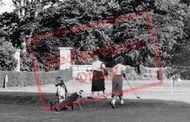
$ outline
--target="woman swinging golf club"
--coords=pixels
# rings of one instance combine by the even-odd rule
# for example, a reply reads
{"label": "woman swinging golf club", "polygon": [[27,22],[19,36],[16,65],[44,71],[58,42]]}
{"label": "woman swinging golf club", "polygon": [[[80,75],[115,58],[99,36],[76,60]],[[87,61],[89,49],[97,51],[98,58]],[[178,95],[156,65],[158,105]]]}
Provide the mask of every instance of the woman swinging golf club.
{"label": "woman swinging golf club", "polygon": [[117,58],[116,61],[117,64],[113,67],[113,71],[114,71],[112,79],[112,99],[111,103],[110,103],[113,109],[115,108],[115,104],[117,99],[117,97],[119,97],[121,105],[122,104],[124,104],[123,95],[122,86],[123,88],[123,77],[125,77],[126,69],[127,68],[123,65],[122,64],[124,61],[123,56],[122,58],[121,56]]}

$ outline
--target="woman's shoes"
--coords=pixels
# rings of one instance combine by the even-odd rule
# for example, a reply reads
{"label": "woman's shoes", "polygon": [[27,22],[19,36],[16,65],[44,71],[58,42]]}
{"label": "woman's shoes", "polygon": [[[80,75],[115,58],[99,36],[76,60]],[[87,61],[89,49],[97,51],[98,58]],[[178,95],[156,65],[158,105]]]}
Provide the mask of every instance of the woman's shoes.
{"label": "woman's shoes", "polygon": [[[116,107],[114,102],[110,102],[111,107],[114,109],[116,108],[114,107]],[[122,105],[126,104],[125,103],[122,99],[120,103],[122,104],[120,105]]]}
{"label": "woman's shoes", "polygon": [[111,102],[110,103],[111,106],[114,110],[115,108],[115,104]]}
{"label": "woman's shoes", "polygon": [[123,105],[125,104],[124,100],[121,100],[120,104],[121,102],[121,105]]}

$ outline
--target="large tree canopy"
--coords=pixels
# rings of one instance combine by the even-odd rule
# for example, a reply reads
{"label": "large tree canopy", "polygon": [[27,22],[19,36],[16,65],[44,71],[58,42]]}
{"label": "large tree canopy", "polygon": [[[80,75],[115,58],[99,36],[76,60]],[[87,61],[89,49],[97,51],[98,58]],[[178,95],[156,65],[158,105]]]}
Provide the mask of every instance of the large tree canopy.
{"label": "large tree canopy", "polygon": [[[86,51],[91,53],[91,50],[96,50],[95,54],[99,55],[101,59],[106,62],[111,61],[120,55],[125,57],[127,64],[134,66],[138,66],[140,64],[147,66],[155,66],[153,58],[155,56],[159,57],[162,66],[168,66],[174,64],[180,65],[179,56],[183,56],[189,53],[188,47],[189,47],[189,30],[188,22],[190,13],[188,5],[183,3],[179,0],[121,0],[79,0],[48,1],[27,4],[28,8],[28,13],[20,19],[17,18],[12,15],[12,23],[16,23],[16,26],[7,27],[9,31],[5,31],[10,35],[17,35],[10,37],[11,41],[15,43],[22,49],[27,49],[24,43],[26,36],[38,34],[45,32],[50,32],[64,28],[71,28],[71,32],[59,35],[55,35],[52,37],[41,40],[37,40],[33,42],[33,47],[39,70],[40,69],[50,70],[44,65],[44,61],[47,59],[47,55],[56,61],[59,56],[59,52],[58,47],[65,46],[71,46],[75,48],[75,54],[80,51]],[[114,22],[91,28],[89,24],[87,29],[75,32],[73,26],[86,24],[90,22],[95,22],[118,17],[122,15],[126,15],[135,12],[148,12],[152,28],[154,34],[155,44],[158,50],[158,55],[152,50],[152,46],[150,42],[146,19],[143,17],[134,18],[117,22],[117,20]],[[127,51],[117,50],[122,52],[120,53],[113,53],[114,49],[123,43],[124,44],[129,44],[135,40],[140,40],[140,47],[136,48],[132,48],[132,46],[126,45]],[[28,55],[25,51],[22,56],[24,57],[23,64],[31,67],[31,63],[28,59]],[[80,57],[74,56],[76,62],[81,64],[89,62],[91,61],[80,60]],[[102,56],[101,49],[104,48],[108,51],[106,56]],[[32,68],[24,68],[24,70],[29,70]],[[112,47],[108,45],[117,45]],[[3,15],[5,19],[7,15]],[[57,70],[57,67],[52,68]]]}

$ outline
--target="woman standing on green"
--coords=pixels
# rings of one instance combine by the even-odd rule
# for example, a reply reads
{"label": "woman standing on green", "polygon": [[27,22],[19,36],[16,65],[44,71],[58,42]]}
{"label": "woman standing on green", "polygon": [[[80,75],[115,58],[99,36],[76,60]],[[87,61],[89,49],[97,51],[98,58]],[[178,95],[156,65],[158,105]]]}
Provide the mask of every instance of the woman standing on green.
{"label": "woman standing on green", "polygon": [[97,56],[96,56],[93,63],[92,62],[92,67],[93,73],[92,80],[91,95],[90,97],[87,97],[92,99],[92,96],[93,98],[95,92],[97,92],[102,91],[104,96],[104,98],[106,98],[105,91],[105,76],[104,71],[105,73],[105,68],[106,68],[104,63],[100,61],[99,60]]}
{"label": "woman standing on green", "polygon": [[120,57],[116,59],[116,63],[117,63],[113,68],[114,73],[112,79],[112,99],[111,104],[112,108],[115,108],[115,104],[117,99],[117,97],[119,97],[121,105],[122,104],[124,104],[123,95],[122,86],[123,88],[123,77],[125,77],[126,69],[126,68],[123,64],[124,60],[123,57]]}

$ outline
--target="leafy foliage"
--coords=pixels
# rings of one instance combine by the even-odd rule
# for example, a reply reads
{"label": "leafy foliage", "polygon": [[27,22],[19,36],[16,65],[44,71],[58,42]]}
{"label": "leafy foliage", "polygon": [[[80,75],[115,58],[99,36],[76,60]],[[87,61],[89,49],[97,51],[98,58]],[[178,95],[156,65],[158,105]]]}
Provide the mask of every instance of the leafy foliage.
{"label": "leafy foliage", "polygon": [[185,27],[184,20],[184,19],[188,17],[188,7],[184,4],[180,4],[180,2],[179,0],[175,0],[167,1],[162,0],[156,3],[156,7],[160,8],[161,11],[166,14],[161,15],[152,13],[152,17],[154,32],[157,45],[159,53],[159,57],[161,58],[161,62],[163,66],[175,64],[175,62],[173,62],[177,55],[182,55],[179,53],[182,53],[181,50],[185,43],[186,43],[186,38],[185,40],[186,35],[184,31],[184,25]]}
{"label": "leafy foliage", "polygon": [[6,71],[10,71],[15,69],[14,68],[16,67],[17,62],[14,57],[15,50],[12,45],[12,43],[8,42],[5,37],[0,36],[0,63],[1,61],[0,66],[0,70]]}
{"label": "leafy foliage", "polygon": [[16,38],[20,36],[18,34],[17,36],[18,25],[19,19],[17,15],[13,13],[8,13],[6,12],[1,15],[0,16],[0,63],[0,70],[11,71],[9,70],[14,70],[14,69],[16,66],[17,62],[15,58],[14,59],[15,48],[12,46],[15,45],[20,42],[15,41]]}
{"label": "leafy foliage", "polygon": [[[86,51],[90,53],[93,49],[97,51],[93,54],[99,55],[102,60],[106,62],[110,61],[112,62],[117,57],[121,55],[126,59],[127,64],[138,67],[141,63],[142,65],[155,67],[153,57],[155,56],[159,57],[162,66],[174,65],[181,65],[178,57],[185,57],[185,55],[189,53],[188,46],[189,48],[189,26],[184,26],[189,24],[189,20],[190,10],[187,4],[183,4],[180,0],[122,0],[66,0],[62,1],[44,0],[41,2],[29,3],[25,6],[29,6],[25,16],[19,19],[13,14],[14,13],[1,15],[6,20],[11,20],[11,24],[5,24],[8,29],[4,29],[8,35],[18,35],[9,37],[12,41],[14,45],[17,44],[23,51],[23,70],[31,70],[31,63],[29,60],[29,54],[26,53],[27,49],[25,42],[25,37],[28,35],[33,35],[47,32],[51,32],[63,28],[71,29],[72,32],[57,35],[53,35],[53,37],[42,40],[37,40],[33,42],[33,47],[39,70],[48,70],[48,67],[44,65],[44,61],[47,59],[47,55],[56,59],[50,62],[56,62],[59,55],[58,47],[67,46],[75,47],[75,54],[80,51]],[[154,32],[155,45],[158,49],[158,56],[152,49],[152,45],[150,42],[146,19],[142,17],[135,18],[113,23],[109,23],[104,25],[91,28],[90,25],[86,25],[91,29],[82,30],[75,32],[73,26],[86,24],[90,22],[98,21],[113,18],[135,12],[145,12],[145,11],[149,13],[151,19],[153,34]],[[118,45],[125,42],[130,43],[138,38],[141,43],[141,47],[137,49],[138,48],[127,47],[128,50],[119,54],[113,53],[114,49],[110,49],[108,45]],[[110,51],[107,56],[102,56],[101,48],[105,48]],[[76,63],[82,64],[87,63],[84,61],[80,61],[80,57],[74,56]],[[15,23],[15,26],[8,26],[12,24]],[[5,22],[0,21],[0,25]],[[10,19],[6,19],[8,15]],[[56,69],[59,67],[55,67],[52,69]],[[12,40],[19,40],[16,42]]]}
{"label": "leafy foliage", "polygon": [[4,5],[6,4],[1,0],[0,1],[0,7]]}
{"label": "leafy foliage", "polygon": [[8,13],[6,12],[1,15],[0,16],[0,29],[7,33],[7,38],[12,42],[13,46],[17,47],[21,44],[20,39],[19,41],[20,35],[19,24],[20,20],[17,14],[13,13]]}

